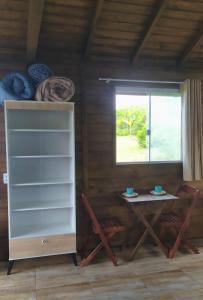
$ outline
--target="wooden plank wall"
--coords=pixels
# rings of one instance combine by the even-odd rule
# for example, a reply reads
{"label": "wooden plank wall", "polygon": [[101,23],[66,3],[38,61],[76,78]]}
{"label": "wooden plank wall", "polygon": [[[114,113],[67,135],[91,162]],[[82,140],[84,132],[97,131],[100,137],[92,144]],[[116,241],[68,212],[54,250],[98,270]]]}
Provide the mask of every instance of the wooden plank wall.
{"label": "wooden plank wall", "polygon": [[[136,187],[150,188],[156,183],[163,185],[167,191],[173,192],[177,186],[182,180],[182,169],[181,164],[164,164],[116,166],[114,162],[115,161],[114,134],[114,87],[98,80],[99,76],[108,76],[112,77],[150,79],[155,78],[155,72],[137,72],[128,67],[108,66],[104,64],[99,64],[81,65],[69,59],[62,64],[57,62],[57,57],[54,61],[50,57],[42,56],[40,60],[50,65],[54,70],[56,74],[72,78],[76,85],[76,94],[74,98],[76,105],[76,164],[77,186],[77,225],[78,237],[77,239],[78,249],[80,249],[84,241],[89,229],[88,224],[79,196],[83,188],[88,188],[88,192],[97,215],[116,216],[131,229],[132,222],[125,207],[115,198],[115,192],[122,190],[128,185],[132,185]],[[7,233],[7,195],[6,187],[2,181],[2,174],[6,171],[5,156],[4,117],[3,108],[0,108],[0,260],[8,258]],[[191,226],[190,235],[193,237],[203,237],[202,221],[203,205],[201,201],[195,213],[195,217]],[[166,72],[157,74],[156,79],[167,79],[174,80],[181,79],[179,74]],[[121,235],[121,239],[118,239],[114,242],[119,243],[124,238]],[[198,186],[203,187],[203,183],[201,181]],[[185,77],[185,73],[181,76]]]}
{"label": "wooden plank wall", "polygon": [[[99,216],[116,216],[125,224],[130,228],[133,220],[129,218],[128,211],[115,197],[115,192],[124,190],[126,186],[130,186],[147,188],[151,188],[154,184],[158,183],[162,185],[168,190],[173,191],[180,182],[181,178],[182,169],[180,164],[163,164],[159,165],[153,164],[149,165],[145,164],[116,166],[115,161],[115,143],[114,124],[115,120],[114,107],[114,87],[98,80],[98,75],[102,76],[102,72],[101,67],[99,72],[88,68],[84,68],[83,73],[84,92],[81,101],[85,101],[86,127],[87,145],[86,153],[87,167],[86,173],[88,185],[88,194],[96,211]],[[122,74],[116,74],[114,69],[114,76]],[[106,69],[104,75],[108,73]]]}
{"label": "wooden plank wall", "polygon": [[[124,190],[126,186],[131,186],[149,189],[158,183],[164,186],[165,189],[170,192],[175,192],[178,185],[182,183],[182,164],[144,164],[126,165],[115,166],[115,141],[114,126],[115,122],[114,97],[114,88],[111,84],[107,84],[98,80],[99,77],[134,78],[140,78],[163,80],[168,80],[170,75],[167,71],[161,74],[158,72],[152,72],[140,73],[136,70],[132,71],[132,68],[120,68],[116,66],[109,68],[101,65],[98,67],[85,67],[83,73],[83,78],[85,89],[81,101],[85,101],[87,148],[86,150],[88,171],[86,173],[88,184],[88,193],[98,215],[113,216],[117,217],[130,228],[132,225],[132,219],[130,219],[127,209],[115,198],[115,192]],[[202,219],[203,207],[202,199],[195,212],[195,216],[190,229],[190,237],[203,237]],[[171,80],[183,80],[185,75],[176,74],[176,78],[172,77]],[[202,189],[203,182],[193,183]],[[180,209],[186,204],[181,202]],[[138,230],[132,234],[139,234],[139,226]]]}

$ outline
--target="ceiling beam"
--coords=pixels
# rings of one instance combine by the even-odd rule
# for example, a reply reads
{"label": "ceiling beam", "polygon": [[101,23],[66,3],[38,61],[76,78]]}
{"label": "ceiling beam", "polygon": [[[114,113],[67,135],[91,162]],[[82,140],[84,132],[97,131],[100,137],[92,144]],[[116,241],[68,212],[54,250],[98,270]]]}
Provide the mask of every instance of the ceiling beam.
{"label": "ceiling beam", "polygon": [[197,49],[202,42],[203,40],[203,30],[201,25],[200,31],[199,29],[198,33],[191,41],[184,50],[181,55],[179,59],[178,60],[177,64],[180,66],[181,65],[188,60],[188,59],[191,55],[194,50]]}
{"label": "ceiling beam", "polygon": [[35,60],[38,46],[40,32],[44,7],[45,0],[29,0],[28,22],[27,33],[27,63],[31,63]]}
{"label": "ceiling beam", "polygon": [[149,38],[151,34],[162,14],[167,4],[168,0],[160,0],[162,1],[158,1],[157,8],[152,15],[149,20],[148,23],[137,44],[135,47],[134,53],[132,57],[132,61],[133,65],[137,60],[141,53],[141,52]]}
{"label": "ceiling beam", "polygon": [[83,58],[86,59],[89,53],[91,46],[94,34],[96,29],[97,23],[98,20],[101,14],[104,2],[104,0],[97,0],[97,3],[93,18],[90,27],[88,35],[86,42]]}

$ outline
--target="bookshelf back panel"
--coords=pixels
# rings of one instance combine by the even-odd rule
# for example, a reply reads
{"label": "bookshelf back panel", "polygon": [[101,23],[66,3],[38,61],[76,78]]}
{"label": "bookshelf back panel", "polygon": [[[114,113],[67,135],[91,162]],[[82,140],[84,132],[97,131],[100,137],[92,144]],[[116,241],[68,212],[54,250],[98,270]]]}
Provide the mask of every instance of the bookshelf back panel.
{"label": "bookshelf back panel", "polygon": [[12,155],[73,155],[72,142],[73,144],[72,137],[72,132],[62,133],[58,133],[50,132],[46,133],[34,132],[31,133],[27,132],[9,132],[9,138],[10,142],[9,147],[9,154]]}
{"label": "bookshelf back panel", "polygon": [[8,111],[8,120],[9,124],[8,128],[11,129],[34,129],[32,128],[39,129],[68,129],[73,130],[73,114],[72,112],[62,111],[57,111],[35,110],[24,110],[12,109]]}
{"label": "bookshelf back panel", "polygon": [[29,183],[42,182],[47,182],[61,181],[65,180],[70,181],[74,179],[72,179],[73,161],[69,158],[40,158],[38,159],[12,159],[10,163],[10,183],[13,184]]}
{"label": "bookshelf back panel", "polygon": [[74,188],[73,184],[65,184],[63,185],[56,185],[40,186],[12,187],[10,192],[10,196],[11,200],[10,202],[11,210],[27,208],[38,207],[36,206],[47,207],[61,205],[61,203],[68,206],[75,206],[74,199]]}
{"label": "bookshelf back panel", "polygon": [[75,232],[73,214],[73,208],[68,208],[66,209],[44,210],[35,211],[17,212],[11,212],[11,238],[14,238],[26,236],[26,237],[33,236],[50,235],[68,233]]}

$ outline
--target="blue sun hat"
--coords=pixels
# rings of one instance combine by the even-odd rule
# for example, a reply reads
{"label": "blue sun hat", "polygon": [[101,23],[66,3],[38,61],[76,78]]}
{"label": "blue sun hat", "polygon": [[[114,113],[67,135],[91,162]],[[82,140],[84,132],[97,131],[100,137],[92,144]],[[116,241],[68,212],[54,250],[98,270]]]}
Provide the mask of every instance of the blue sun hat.
{"label": "blue sun hat", "polygon": [[29,66],[27,70],[29,75],[31,78],[35,86],[39,85],[41,82],[45,80],[54,75],[54,72],[46,65],[41,63],[37,63]]}
{"label": "blue sun hat", "polygon": [[35,93],[35,89],[28,75],[24,74],[20,72],[16,71],[17,72],[10,72],[3,77],[2,82],[2,86],[6,92],[12,96],[14,97],[12,98],[9,99],[16,99],[23,100],[32,99]]}

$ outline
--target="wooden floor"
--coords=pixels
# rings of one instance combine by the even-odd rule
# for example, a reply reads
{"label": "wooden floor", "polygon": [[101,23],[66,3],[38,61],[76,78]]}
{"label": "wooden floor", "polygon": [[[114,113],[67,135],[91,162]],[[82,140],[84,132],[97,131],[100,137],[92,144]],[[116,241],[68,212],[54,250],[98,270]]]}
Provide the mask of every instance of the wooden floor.
{"label": "wooden floor", "polygon": [[76,300],[80,299],[87,300],[119,300],[123,299],[140,300],[166,300],[170,299],[183,300],[195,300],[203,299],[203,247],[200,248],[201,254],[197,255],[185,254],[178,254],[177,258],[172,260],[166,259],[155,247],[144,246],[146,247],[141,249],[134,261],[128,263],[125,259],[126,253],[118,252],[120,263],[119,267],[114,267],[104,256],[98,257],[94,264],[82,269],[73,265],[69,257],[62,256],[21,261],[15,263],[12,275],[6,276],[5,262],[0,263],[0,300],[70,300]]}

